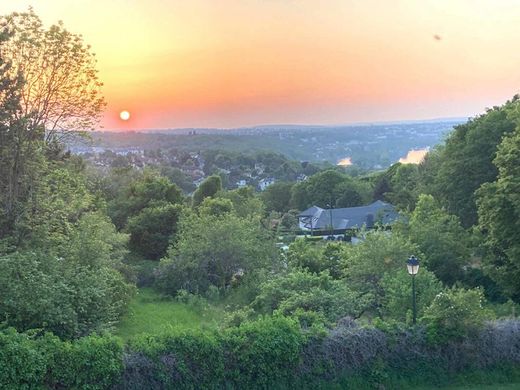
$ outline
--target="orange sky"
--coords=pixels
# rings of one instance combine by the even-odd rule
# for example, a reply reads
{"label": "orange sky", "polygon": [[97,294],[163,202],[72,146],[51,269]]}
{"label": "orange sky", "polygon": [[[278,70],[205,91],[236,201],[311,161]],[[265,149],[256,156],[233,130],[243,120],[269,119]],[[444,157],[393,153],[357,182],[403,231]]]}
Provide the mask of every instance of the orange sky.
{"label": "orange sky", "polygon": [[[228,127],[275,123],[327,124],[476,115],[489,106],[502,103],[520,90],[520,1],[498,0],[405,1],[293,0],[0,0],[0,14],[25,10],[31,4],[47,25],[61,19],[72,32],[81,33],[97,55],[108,106],[103,123],[106,129],[198,127]],[[132,117],[127,123],[119,120],[119,111],[127,109]]]}

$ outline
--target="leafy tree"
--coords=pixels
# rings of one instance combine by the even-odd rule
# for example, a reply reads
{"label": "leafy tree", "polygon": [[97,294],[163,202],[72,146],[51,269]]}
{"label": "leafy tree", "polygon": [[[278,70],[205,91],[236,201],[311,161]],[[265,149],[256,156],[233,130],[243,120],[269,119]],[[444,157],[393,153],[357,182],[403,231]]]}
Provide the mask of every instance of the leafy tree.
{"label": "leafy tree", "polygon": [[219,191],[215,196],[221,199],[227,199],[232,202],[233,208],[237,215],[241,217],[246,217],[259,216],[263,215],[264,210],[264,206],[262,202],[255,193],[254,189],[251,187],[244,187],[229,191]]}
{"label": "leafy tree", "polygon": [[130,217],[125,230],[130,234],[130,248],[135,252],[140,254],[146,258],[155,260],[160,258],[165,255],[170,242],[177,230],[177,225],[182,209],[180,205],[165,202],[161,203],[153,203],[149,206],[141,210],[137,215]]}
{"label": "leafy tree", "polygon": [[262,192],[261,197],[265,205],[267,211],[271,211],[286,212],[290,209],[291,191],[293,184],[286,182],[275,182],[269,186]]}
{"label": "leafy tree", "polygon": [[[411,277],[403,266],[394,272],[385,274],[381,280],[381,286],[384,292],[382,311],[383,318],[396,320],[404,322],[411,318],[413,307]],[[443,284],[437,279],[435,275],[423,266],[415,277],[416,293],[416,305],[418,317],[422,316],[425,310],[432,302],[439,293],[443,291]]]}
{"label": "leafy tree", "polygon": [[475,201],[475,191],[484,183],[496,181],[498,172],[497,168],[493,163],[498,147],[503,137],[511,133],[518,124],[519,118],[509,113],[518,110],[519,96],[515,96],[512,100],[507,102],[502,106],[489,109],[486,113],[471,120],[464,124],[457,126],[447,139],[435,179],[430,188],[430,192],[439,200],[449,213],[459,216],[464,228],[477,224],[477,209]]}
{"label": "leafy tree", "polygon": [[318,173],[310,177],[306,180],[297,184],[292,187],[291,202],[291,206],[299,210],[303,210],[314,205],[321,207],[327,207],[332,204],[336,207],[348,207],[362,205],[368,196],[368,192],[365,194],[360,184],[350,177],[335,170],[328,170]]}
{"label": "leafy tree", "polygon": [[181,220],[177,243],[168,250],[168,255],[161,260],[158,272],[158,287],[170,294],[174,294],[181,289],[185,289],[190,292],[203,293],[213,285],[222,290],[231,286],[233,280],[241,277],[252,278],[256,273],[273,267],[275,256],[275,249],[273,241],[261,227],[258,219],[242,218],[233,213],[225,213],[221,215],[198,215],[194,213],[188,213]]}
{"label": "leafy tree", "polygon": [[95,209],[94,197],[87,189],[84,176],[75,172],[63,165],[50,165],[42,174],[25,204],[23,216],[16,222],[16,244],[26,248],[35,247],[53,251],[63,247],[72,233],[76,224],[84,213]]}
{"label": "leafy tree", "polygon": [[125,227],[129,218],[136,215],[142,210],[158,202],[177,204],[182,202],[182,194],[178,187],[166,178],[161,176],[156,171],[146,171],[143,175],[135,180],[131,181],[119,194],[116,198],[108,202],[108,213],[116,226],[120,229]]}
{"label": "leafy tree", "polygon": [[506,137],[500,145],[494,162],[499,171],[498,178],[495,182],[484,184],[477,193],[478,201],[479,225],[484,234],[487,253],[484,258],[485,264],[485,271],[503,288],[507,295],[513,298],[516,302],[520,302],[520,241],[520,125],[514,133]]}
{"label": "leafy tree", "polygon": [[401,236],[396,234],[391,235],[383,231],[372,231],[361,234],[365,237],[364,241],[356,245],[346,246],[343,255],[343,271],[344,277],[350,288],[358,292],[371,301],[370,310],[380,315],[385,303],[385,291],[382,284],[386,274],[394,275],[401,270],[406,268],[406,261],[412,253],[422,258],[417,246]]}
{"label": "leafy tree", "polygon": [[457,281],[464,279],[463,268],[469,264],[471,241],[469,235],[461,225],[458,217],[449,214],[440,207],[432,196],[423,194],[419,196],[416,207],[409,220],[408,236],[412,242],[416,244],[424,255],[424,263],[440,280],[449,285],[453,285]]}
{"label": "leafy tree", "polygon": [[215,216],[219,217],[224,215],[224,214],[233,212],[234,208],[233,204],[229,199],[215,198],[216,199],[209,198],[205,198],[201,204],[198,211],[200,215]]}
{"label": "leafy tree", "polygon": [[166,166],[162,166],[160,170],[161,174],[171,180],[175,184],[181,188],[187,195],[192,192],[197,188],[193,183],[192,179],[187,175],[180,169],[175,167]]}
{"label": "leafy tree", "polygon": [[218,192],[222,190],[222,181],[219,175],[210,176],[204,180],[193,194],[193,205],[197,206],[207,197],[211,197],[215,196]]}
{"label": "leafy tree", "polygon": [[335,279],[340,278],[342,273],[341,266],[343,262],[344,245],[340,243],[328,243],[322,246],[314,243],[303,240],[297,240],[290,245],[286,253],[287,262],[292,267],[303,269],[309,272],[316,273],[320,273],[326,271]]}
{"label": "leafy tree", "polygon": [[[12,75],[21,74],[25,82],[20,92],[21,104],[20,118],[27,117],[31,119],[27,129],[31,132],[36,132],[47,141],[69,135],[71,131],[81,131],[93,129],[101,116],[105,103],[100,91],[102,83],[98,80],[95,57],[90,50],[90,46],[85,45],[81,37],[66,30],[61,22],[46,29],[39,18],[31,8],[28,12],[10,14],[0,18],[0,28],[3,33],[7,31],[12,32],[8,39],[2,43],[1,51],[3,57],[11,60],[12,68],[8,71]],[[38,131],[42,127],[46,129],[45,133]]]}
{"label": "leafy tree", "polygon": [[[0,239],[13,231],[15,222],[23,213],[22,204],[26,200],[32,186],[32,182],[37,178],[42,156],[38,139],[40,134],[36,131],[32,133],[27,131],[27,119],[20,116],[21,109],[19,92],[23,85],[23,79],[20,73],[12,77],[12,62],[2,55],[0,59]],[[0,53],[8,40],[12,37],[13,33],[0,25]],[[41,128],[37,130],[41,132]]]}

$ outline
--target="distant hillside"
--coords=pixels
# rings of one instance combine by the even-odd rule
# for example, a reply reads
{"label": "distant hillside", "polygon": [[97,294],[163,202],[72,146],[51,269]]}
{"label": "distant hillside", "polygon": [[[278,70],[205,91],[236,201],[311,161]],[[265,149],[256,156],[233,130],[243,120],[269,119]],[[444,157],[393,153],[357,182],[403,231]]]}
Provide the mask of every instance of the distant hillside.
{"label": "distant hillside", "polygon": [[154,132],[97,132],[93,134],[92,146],[99,146],[110,148],[173,149],[187,151],[198,151],[214,149],[246,153],[260,151],[271,151],[281,153],[294,160],[318,162],[325,161],[335,164],[342,159],[350,157],[353,164],[366,169],[378,169],[387,167],[406,155],[409,150],[414,149],[430,148],[439,143],[455,125],[462,123],[462,120],[439,121],[422,122],[328,127],[322,126],[302,126],[290,125],[286,127],[266,126],[226,130],[212,129],[189,129],[165,130]]}

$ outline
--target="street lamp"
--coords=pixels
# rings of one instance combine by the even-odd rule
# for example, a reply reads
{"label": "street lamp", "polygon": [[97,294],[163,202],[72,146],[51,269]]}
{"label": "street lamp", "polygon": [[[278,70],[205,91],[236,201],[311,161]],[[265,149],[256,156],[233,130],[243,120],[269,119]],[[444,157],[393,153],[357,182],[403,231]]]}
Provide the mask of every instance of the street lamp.
{"label": "street lamp", "polygon": [[416,300],[415,281],[415,277],[418,272],[419,268],[419,262],[417,258],[413,255],[407,260],[407,268],[408,272],[412,277],[412,291],[413,313],[413,324],[416,324]]}
{"label": "street lamp", "polygon": [[329,207],[330,226],[330,234],[329,239],[333,239],[334,235],[334,231],[333,222],[332,211],[333,207],[332,198],[330,204],[327,204],[327,207]]}

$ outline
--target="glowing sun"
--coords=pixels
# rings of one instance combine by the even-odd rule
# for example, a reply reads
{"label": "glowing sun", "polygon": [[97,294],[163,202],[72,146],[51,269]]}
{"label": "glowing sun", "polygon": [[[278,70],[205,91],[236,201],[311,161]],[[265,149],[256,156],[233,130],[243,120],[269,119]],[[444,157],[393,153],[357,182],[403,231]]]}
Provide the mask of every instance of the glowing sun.
{"label": "glowing sun", "polygon": [[121,111],[119,115],[121,120],[126,121],[130,119],[130,114],[129,112],[125,110],[126,111]]}

